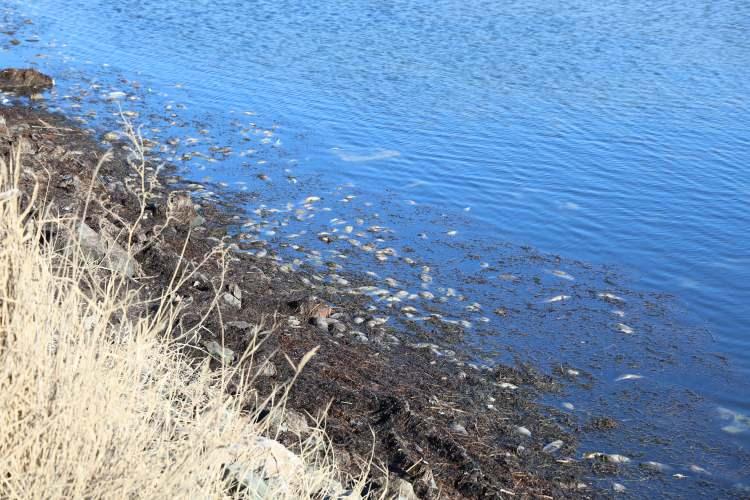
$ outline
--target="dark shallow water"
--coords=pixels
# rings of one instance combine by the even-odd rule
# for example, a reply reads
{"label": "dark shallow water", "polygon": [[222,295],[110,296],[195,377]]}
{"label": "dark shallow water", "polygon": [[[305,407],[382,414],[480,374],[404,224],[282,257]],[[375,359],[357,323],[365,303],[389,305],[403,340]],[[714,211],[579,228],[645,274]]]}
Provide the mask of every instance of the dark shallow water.
{"label": "dark shallow water", "polygon": [[[617,432],[585,435],[582,446],[671,464],[673,472],[656,476],[628,469],[620,480],[630,488],[688,494],[699,482],[687,467],[694,463],[711,470],[709,489],[747,482],[750,429],[727,433],[726,410],[750,414],[750,170],[750,41],[750,3],[725,1],[665,2],[503,1],[338,2],[329,4],[230,0],[182,2],[116,2],[32,0],[0,2],[14,10],[8,24],[28,16],[35,22],[16,34],[22,45],[0,52],[3,65],[36,62],[60,81],[51,103],[96,125],[114,126],[109,92],[124,91],[132,98],[117,100],[124,109],[136,109],[146,132],[157,138],[181,137],[180,145],[164,149],[165,158],[185,158],[186,173],[258,195],[249,206],[253,236],[272,242],[290,264],[325,268],[325,262],[338,262],[344,272],[376,272],[373,287],[431,292],[446,302],[414,301],[416,320],[437,311],[462,330],[454,335],[426,330],[421,337],[452,348],[459,344],[487,362],[529,360],[568,382],[566,393],[549,401],[553,407],[571,401],[583,424],[590,415],[613,415],[624,423]],[[393,247],[398,253],[382,264],[350,240]],[[329,245],[317,240],[319,231],[347,237]],[[406,304],[379,299],[380,313]],[[644,375],[644,379],[614,382],[625,373]],[[303,200],[312,194],[323,198],[306,209]],[[602,300],[602,292],[621,296],[625,302]],[[210,146],[232,147],[231,155],[210,150]],[[364,229],[375,224],[388,229],[377,234]],[[583,373],[575,378],[565,374],[568,367]],[[689,480],[675,480],[671,473],[691,475]],[[280,245],[301,244],[307,251]]]}

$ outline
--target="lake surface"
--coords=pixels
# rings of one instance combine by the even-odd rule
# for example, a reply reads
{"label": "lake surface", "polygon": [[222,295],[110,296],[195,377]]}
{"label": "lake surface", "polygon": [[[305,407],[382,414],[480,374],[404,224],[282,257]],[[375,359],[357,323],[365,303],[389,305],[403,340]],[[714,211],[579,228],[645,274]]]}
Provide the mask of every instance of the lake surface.
{"label": "lake surface", "polygon": [[[131,89],[136,79],[142,120],[156,129],[154,116],[173,112],[205,137],[242,153],[217,161],[187,161],[186,170],[233,189],[262,191],[260,203],[283,210],[285,200],[301,188],[327,201],[352,196],[328,217],[352,220],[377,216],[403,246],[430,258],[435,281],[462,294],[486,309],[462,341],[488,362],[521,357],[546,367],[584,365],[598,379],[613,380],[625,370],[648,373],[652,384],[627,400],[616,383],[598,383],[594,395],[569,389],[577,407],[594,400],[627,422],[648,420],[651,434],[671,433],[668,446],[653,444],[635,424],[615,437],[600,436],[585,444],[616,447],[636,440],[648,455],[673,464],[686,452],[713,466],[713,477],[728,485],[746,481],[750,438],[741,424],[737,434],[720,430],[750,411],[750,43],[750,3],[738,1],[516,1],[446,0],[306,2],[221,0],[183,1],[5,0],[6,19],[28,17],[34,22],[18,34],[21,46],[0,52],[3,65],[34,62],[58,78],[57,105],[68,113],[83,112],[89,95],[72,100],[82,76],[95,86],[94,94]],[[327,225],[285,218],[266,231],[271,241],[285,233],[311,239]],[[596,295],[616,289],[631,309],[622,320],[612,317],[612,303]],[[395,265],[389,273],[417,287],[424,273]],[[532,310],[509,323],[491,314],[500,305],[510,310]],[[635,341],[622,341],[612,336],[618,322],[635,329]],[[663,480],[661,489],[690,492],[693,483]],[[365,272],[368,262],[352,256],[350,268]],[[510,291],[511,273],[530,282]],[[572,298],[545,303],[559,294]],[[305,188],[289,184],[299,178]]]}

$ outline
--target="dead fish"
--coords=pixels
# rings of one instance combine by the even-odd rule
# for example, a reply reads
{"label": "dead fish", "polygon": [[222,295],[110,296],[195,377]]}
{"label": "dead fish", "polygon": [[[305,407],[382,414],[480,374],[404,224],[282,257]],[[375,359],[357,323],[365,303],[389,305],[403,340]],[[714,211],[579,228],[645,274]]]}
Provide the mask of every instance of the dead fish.
{"label": "dead fish", "polygon": [[458,233],[457,232],[456,230],[451,230],[446,233],[446,235],[450,236],[454,236]]}
{"label": "dead fish", "polygon": [[542,302],[545,303],[552,303],[564,301],[570,299],[571,297],[567,295],[558,295],[544,301]]}
{"label": "dead fish", "polygon": [[575,377],[580,375],[580,371],[573,369],[567,369],[566,372],[569,375]]}
{"label": "dead fish", "polygon": [[613,491],[616,493],[623,493],[626,491],[626,487],[623,485],[619,483],[613,483]]}
{"label": "dead fish", "polygon": [[604,293],[598,293],[597,296],[602,299],[608,302],[620,303],[625,301],[624,299],[614,294],[606,292],[602,292]]}
{"label": "dead fish", "polygon": [[722,427],[722,431],[732,434],[737,434],[745,432],[750,429],[750,417],[726,408],[720,407],[717,410],[721,419],[726,420],[732,420],[731,424]]}
{"label": "dead fish", "polygon": [[706,475],[710,475],[712,474],[705,469],[704,468],[694,464],[689,465],[689,470],[694,473]]}
{"label": "dead fish", "polygon": [[652,461],[641,462],[640,466],[645,469],[657,472],[665,472],[672,469],[670,466],[658,462]]}
{"label": "dead fish", "polygon": [[565,443],[561,440],[555,440],[544,446],[542,450],[544,453],[548,453],[551,454],[556,452],[560,450],[564,444]]}
{"label": "dead fish", "polygon": [[501,382],[495,385],[503,389],[516,390],[519,388],[515,385],[507,382]]}
{"label": "dead fish", "polygon": [[524,436],[529,437],[531,436],[531,431],[525,427],[523,426],[518,426],[514,429],[516,433]]}
{"label": "dead fish", "polygon": [[574,405],[572,403],[568,402],[564,402],[561,406],[566,409],[571,411],[575,409]]}
{"label": "dead fish", "polygon": [[634,332],[633,328],[625,324],[621,323],[617,323],[615,326],[616,330],[622,333],[626,334],[630,334],[634,333]]}
{"label": "dead fish", "polygon": [[564,271],[560,270],[555,270],[551,271],[551,275],[552,274],[563,279],[565,279],[571,281],[575,280],[575,278],[571,275]]}
{"label": "dead fish", "polygon": [[317,196],[310,196],[306,198],[303,203],[306,204],[308,204],[316,202],[321,200],[321,198]]}
{"label": "dead fish", "polygon": [[584,458],[589,460],[594,459],[598,459],[607,462],[621,464],[630,463],[631,459],[623,455],[617,454],[607,454],[599,452],[584,454]]}
{"label": "dead fish", "polygon": [[674,474],[673,474],[672,478],[673,477],[677,479],[684,479],[688,477],[688,476],[678,473]]}
{"label": "dead fish", "polygon": [[633,380],[642,379],[643,377],[642,375],[632,374],[623,374],[615,379],[615,381],[620,381]]}

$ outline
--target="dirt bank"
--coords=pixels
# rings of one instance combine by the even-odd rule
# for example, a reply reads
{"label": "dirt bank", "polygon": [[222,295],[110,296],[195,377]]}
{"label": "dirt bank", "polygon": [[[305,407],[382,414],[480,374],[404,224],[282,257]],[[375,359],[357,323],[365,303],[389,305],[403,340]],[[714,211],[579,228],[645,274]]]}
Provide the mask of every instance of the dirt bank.
{"label": "dirt bank", "polygon": [[[326,428],[343,468],[354,469],[374,455],[373,479],[382,476],[380,465],[393,477],[409,481],[420,498],[595,497],[595,492],[581,478],[581,464],[572,458],[576,442],[533,402],[538,393],[556,389],[552,380],[525,366],[481,370],[447,360],[428,345],[412,345],[398,332],[362,314],[368,297],[352,294],[280,265],[270,254],[262,258],[242,252],[254,244],[227,233],[243,215],[238,200],[226,195],[221,203],[201,206],[191,201],[190,192],[204,186],[170,176],[169,168],[149,168],[155,184],[143,215],[137,197],[140,180],[126,160],[133,148],[126,140],[107,136],[112,147],[57,115],[28,107],[0,107],[0,154],[7,155],[11,144],[22,148],[25,167],[35,175],[23,179],[28,193],[37,181],[41,195],[61,214],[81,214],[87,199],[91,199],[84,219],[94,241],[122,241],[126,225],[142,218],[138,232],[134,236],[137,265],[130,271],[133,287],[154,298],[162,295],[178,267],[192,269],[207,258],[199,273],[169,298],[189,305],[181,323],[186,330],[207,314],[207,321],[200,337],[187,338],[185,348],[192,356],[205,357],[208,349],[228,360],[248,348],[247,324],[266,323],[269,332],[254,362],[270,361],[255,385],[262,395],[294,374],[285,356],[296,362],[312,349],[319,349],[290,392],[289,406],[309,420],[326,413]],[[231,249],[225,261],[214,249],[219,245]],[[111,157],[96,168],[107,149],[111,149]],[[212,311],[210,305],[218,293],[219,308]],[[232,353],[215,348],[222,342]],[[541,450],[559,439],[561,444]]]}

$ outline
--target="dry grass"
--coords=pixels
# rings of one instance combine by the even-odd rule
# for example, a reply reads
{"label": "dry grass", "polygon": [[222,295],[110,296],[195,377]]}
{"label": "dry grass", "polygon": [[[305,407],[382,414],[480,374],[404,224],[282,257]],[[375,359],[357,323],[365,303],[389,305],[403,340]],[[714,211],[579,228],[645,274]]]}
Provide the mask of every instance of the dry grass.
{"label": "dry grass", "polygon": [[[44,241],[41,227],[57,226],[57,235],[73,235],[75,220],[61,220],[28,210],[34,200],[23,200],[18,187],[21,174],[20,154],[0,161],[0,464],[0,498],[224,498],[230,496],[252,498],[314,498],[341,491],[325,438],[318,429],[300,441],[299,454],[293,455],[265,436],[274,431],[240,410],[244,402],[225,392],[231,369],[209,371],[207,363],[191,364],[172,339],[172,332],[179,323],[180,309],[170,300],[161,300],[159,312],[147,314],[125,278],[102,268],[102,264],[86,256],[75,237],[59,236],[56,242]],[[285,385],[272,398],[258,403],[276,413],[283,412]],[[248,381],[241,393],[253,395]]]}

